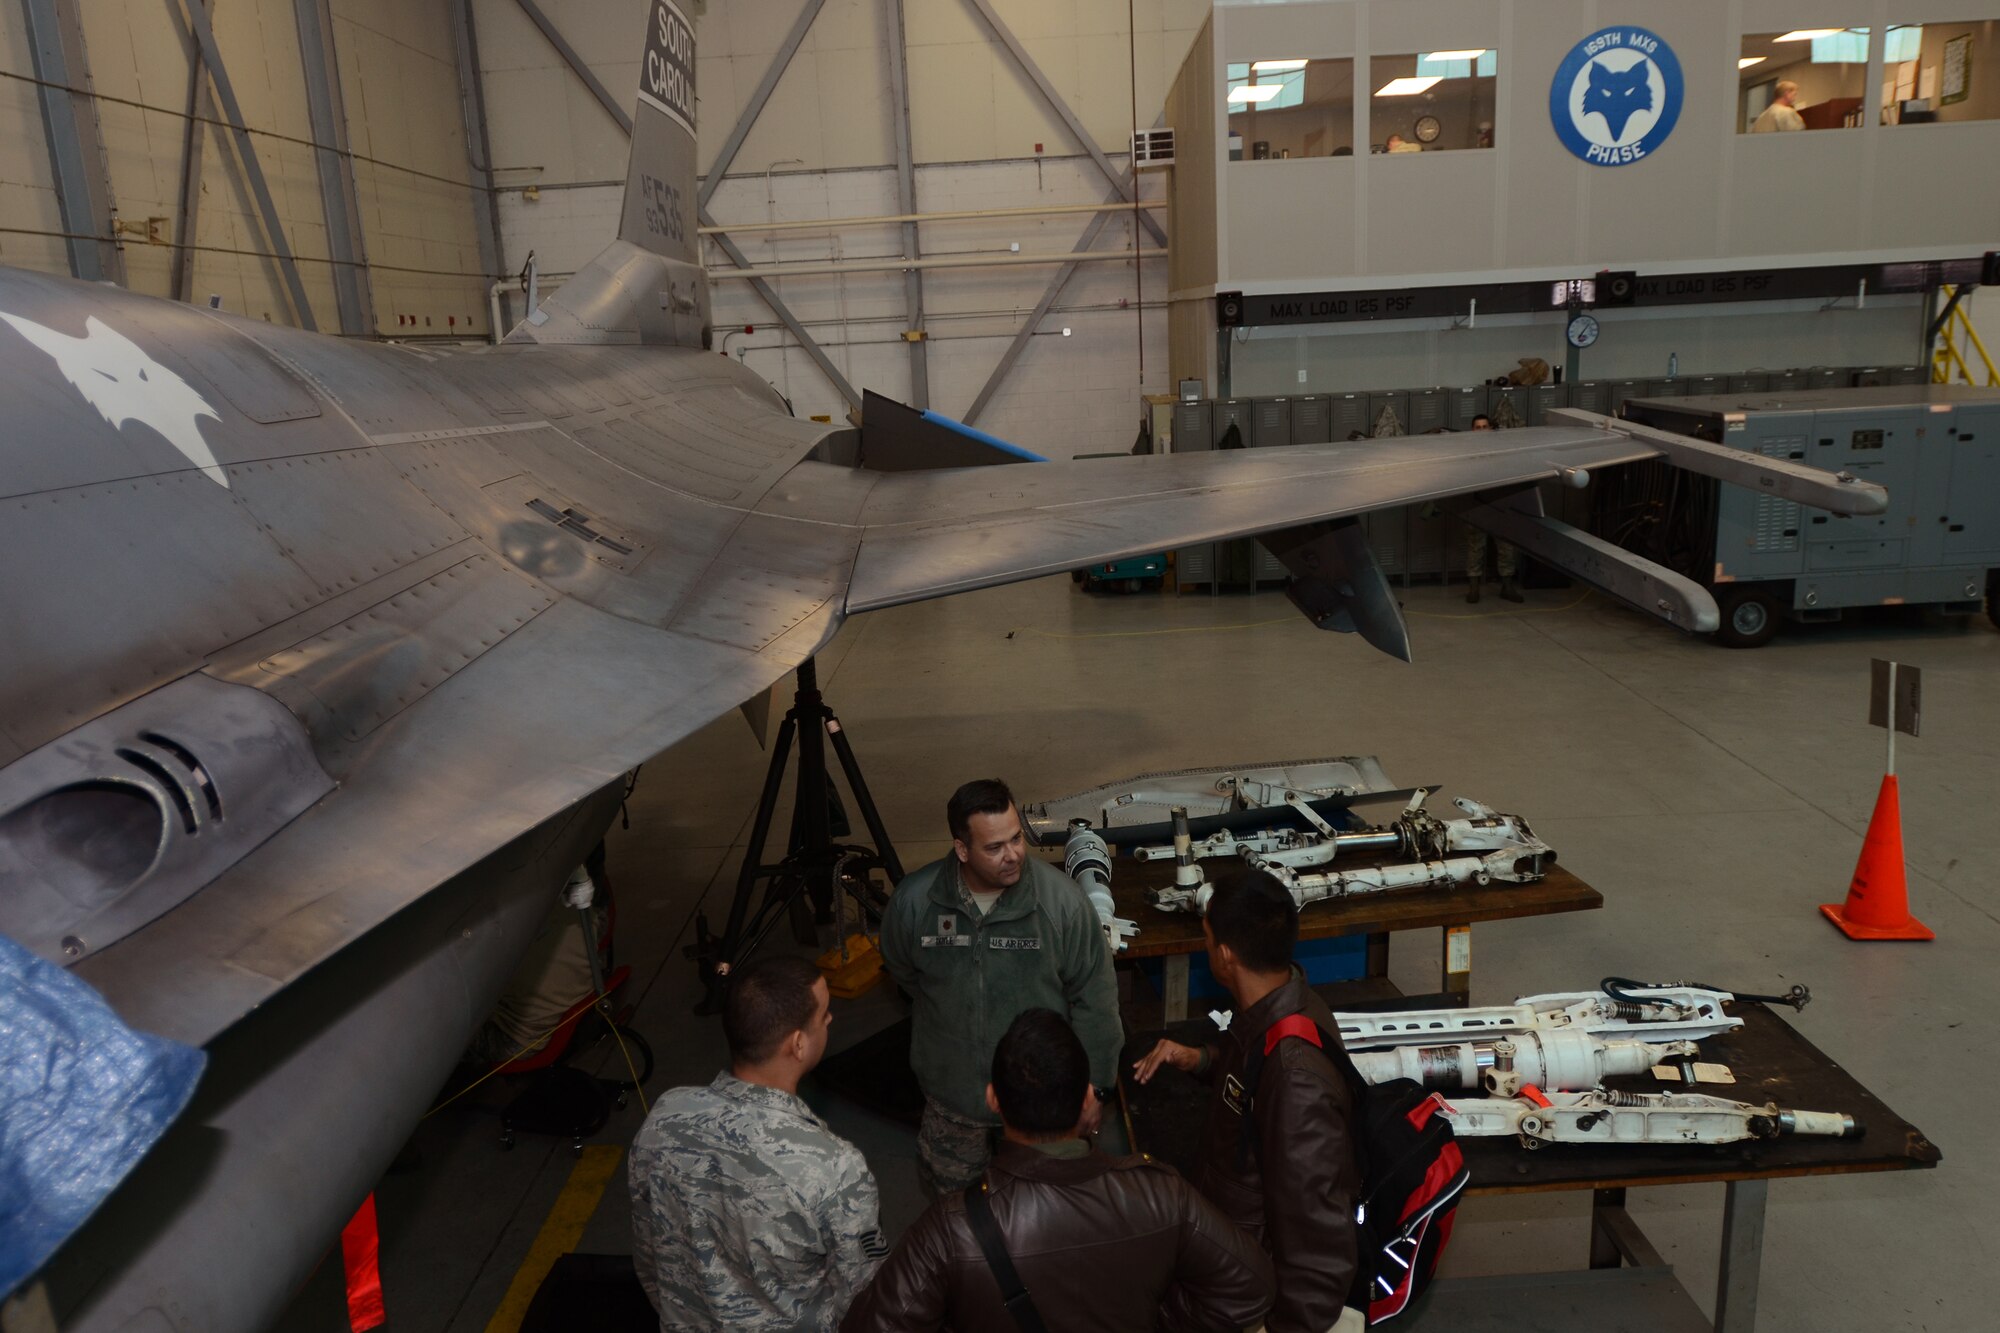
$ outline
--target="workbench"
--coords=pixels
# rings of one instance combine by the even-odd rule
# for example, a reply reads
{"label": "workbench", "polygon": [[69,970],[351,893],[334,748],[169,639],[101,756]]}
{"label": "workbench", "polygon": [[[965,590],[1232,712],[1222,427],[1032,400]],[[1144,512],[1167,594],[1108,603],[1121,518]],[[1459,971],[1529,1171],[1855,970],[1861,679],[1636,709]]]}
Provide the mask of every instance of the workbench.
{"label": "workbench", "polygon": [[[1300,911],[1300,940],[1359,935],[1367,936],[1366,978],[1381,979],[1387,976],[1390,936],[1397,931],[1441,929],[1441,991],[1452,1004],[1466,1004],[1471,985],[1472,927],[1473,923],[1601,908],[1602,895],[1558,864],[1540,881],[1525,884],[1503,883],[1442,889],[1404,889],[1354,895],[1311,903]],[[1166,1023],[1187,1018],[1189,957],[1207,950],[1201,920],[1195,913],[1166,913],[1150,905],[1149,891],[1172,887],[1175,867],[1172,860],[1141,861],[1121,856],[1115,861],[1111,890],[1118,915],[1140,926],[1117,956],[1122,959],[1162,958],[1164,963],[1163,1008]]]}
{"label": "workbench", "polygon": [[[1468,1333],[1577,1328],[1643,1330],[1647,1333],[1749,1333],[1754,1328],[1768,1182],[1787,1177],[1868,1173],[1934,1167],[1942,1155],[1934,1145],[1782,1019],[1760,1004],[1738,1003],[1745,1026],[1702,1042],[1702,1059],[1728,1065],[1738,1081],[1689,1089],[1753,1104],[1774,1100],[1780,1108],[1850,1113],[1866,1127],[1860,1140],[1797,1136],[1710,1146],[1607,1146],[1552,1144],[1531,1151],[1512,1138],[1467,1138],[1459,1140],[1472,1175],[1467,1197],[1570,1190],[1593,1192],[1587,1270],[1437,1280],[1416,1312],[1413,1327]],[[1725,1182],[1714,1322],[1707,1320],[1624,1207],[1628,1188]],[[1131,1082],[1130,1065],[1163,1034],[1189,1043],[1215,1039],[1215,1025],[1204,1019],[1136,1035],[1128,1043],[1121,1069],[1121,1093],[1132,1147],[1191,1171],[1210,1097],[1210,1088],[1188,1075],[1167,1067],[1146,1087]],[[1436,997],[1390,1000],[1393,988],[1373,979],[1319,989],[1336,1009],[1434,1006]],[[1608,1086],[1634,1091],[1671,1091],[1677,1088],[1643,1075],[1614,1078]]]}

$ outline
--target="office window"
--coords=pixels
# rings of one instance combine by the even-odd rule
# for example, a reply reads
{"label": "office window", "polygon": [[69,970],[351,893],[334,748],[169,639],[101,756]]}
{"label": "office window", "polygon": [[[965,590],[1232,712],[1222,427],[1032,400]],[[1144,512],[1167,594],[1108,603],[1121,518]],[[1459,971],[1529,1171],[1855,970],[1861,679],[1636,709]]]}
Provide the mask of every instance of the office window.
{"label": "office window", "polygon": [[1930,124],[2000,118],[2000,38],[2000,20],[1892,25],[1886,29],[1879,117],[1882,124]]}
{"label": "office window", "polygon": [[1370,152],[1409,153],[1493,147],[1496,130],[1497,53],[1493,49],[1468,48],[1397,55],[1374,55],[1370,61]]}
{"label": "office window", "polygon": [[1353,60],[1274,57],[1226,66],[1229,160],[1274,160],[1351,155],[1354,150]]}
{"label": "office window", "polygon": [[1774,133],[1859,127],[1862,122],[1871,29],[1829,27],[1744,35],[1738,61],[1738,133]]}

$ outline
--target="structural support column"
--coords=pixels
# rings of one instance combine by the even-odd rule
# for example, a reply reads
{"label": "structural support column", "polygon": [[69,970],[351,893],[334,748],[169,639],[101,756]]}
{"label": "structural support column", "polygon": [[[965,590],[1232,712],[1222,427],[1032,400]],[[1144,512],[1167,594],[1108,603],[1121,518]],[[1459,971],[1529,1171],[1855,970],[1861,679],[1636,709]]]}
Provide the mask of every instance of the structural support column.
{"label": "structural support column", "polygon": [[[761,278],[750,278],[750,284],[830,382],[854,410],[859,410],[862,404],[861,396],[797,319],[767,281]],[[746,255],[724,233],[716,232],[710,237],[739,268],[752,267]],[[701,225],[712,227],[718,226],[704,208],[698,214]]]}
{"label": "structural support column", "polygon": [[[1035,86],[1045,101],[1127,203],[1135,199],[1136,179],[1130,171],[1121,173],[1110,161],[1018,39],[999,17],[990,0],[966,0],[978,12],[1021,70]],[[1142,211],[1139,220],[1159,245],[1167,244],[1166,234],[1154,218]]]}
{"label": "structural support column", "polygon": [[227,73],[203,0],[187,0],[187,15],[225,118],[232,131],[244,173],[258,208],[283,281],[291,299],[300,328],[316,332],[317,326],[280,218]]}
{"label": "structural support column", "polygon": [[806,0],[799,16],[776,53],[730,133],[719,149],[698,192],[698,202],[703,208],[709,204],[729,168],[824,5],[825,0]]}
{"label": "structural support column", "polygon": [[[917,212],[915,192],[903,0],[884,0],[892,115],[897,158],[899,210],[907,215]],[[905,336],[910,356],[910,390],[913,406],[923,410],[930,407],[922,272],[914,268],[904,270],[906,313]],[[901,225],[903,258],[914,260],[920,257],[916,222],[905,220]]]}
{"label": "structural support column", "polygon": [[[1062,265],[1050,281],[1038,303],[1001,358],[962,419],[967,425],[975,422],[1012,369],[1078,267],[1079,263],[1071,262]],[[1105,212],[1094,216],[1072,249],[1072,253],[1081,254],[1090,250],[1106,225],[1118,214]],[[1130,171],[1112,180],[1121,197],[1130,198],[1127,189],[1135,183]],[[1133,262],[1143,262],[1135,253]]]}
{"label": "structural support column", "polygon": [[[472,0],[447,0],[453,32],[468,164],[476,182],[484,182],[475,211],[478,215],[475,229],[479,244],[482,269],[490,282],[504,278],[507,272],[494,177]],[[506,331],[496,328],[490,332],[497,341]]]}
{"label": "structural support column", "polygon": [[189,75],[182,149],[182,162],[173,235],[175,251],[170,280],[170,298],[176,301],[191,301],[198,228],[200,191],[205,144],[205,121],[213,117],[212,100],[200,47],[190,30],[186,35]]}
{"label": "structural support column", "polygon": [[629,137],[633,129],[633,117],[622,102],[612,96],[561,32],[533,0],[516,0],[517,5],[542,33],[570,69]]}
{"label": "structural support column", "polygon": [[375,331],[372,295],[362,242],[361,214],[348,141],[343,98],[327,0],[293,0],[309,118],[315,143],[319,181],[341,334],[348,336],[369,336]]}
{"label": "structural support column", "polygon": [[94,105],[88,93],[90,79],[76,0],[22,0],[34,73],[45,85],[38,90],[60,215],[73,276],[88,281],[124,282],[122,256],[111,238],[115,211]]}

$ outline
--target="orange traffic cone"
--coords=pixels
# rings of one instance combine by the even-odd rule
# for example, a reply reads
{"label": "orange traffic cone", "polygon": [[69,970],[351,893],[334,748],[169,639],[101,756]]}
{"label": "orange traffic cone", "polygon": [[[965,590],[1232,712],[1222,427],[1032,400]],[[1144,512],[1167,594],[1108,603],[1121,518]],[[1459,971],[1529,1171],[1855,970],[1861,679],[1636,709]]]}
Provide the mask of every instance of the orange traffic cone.
{"label": "orange traffic cone", "polygon": [[1909,914],[1897,779],[1893,773],[1885,776],[1844,905],[1821,904],[1820,911],[1851,939],[1880,940],[1934,940],[1934,932]]}

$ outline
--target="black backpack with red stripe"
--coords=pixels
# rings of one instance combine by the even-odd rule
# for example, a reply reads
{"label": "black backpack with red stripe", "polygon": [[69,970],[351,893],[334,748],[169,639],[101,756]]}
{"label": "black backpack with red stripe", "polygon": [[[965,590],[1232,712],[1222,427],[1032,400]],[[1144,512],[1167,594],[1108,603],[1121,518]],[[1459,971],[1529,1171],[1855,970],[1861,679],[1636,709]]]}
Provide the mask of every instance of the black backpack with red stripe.
{"label": "black backpack with red stripe", "polygon": [[[1253,1052],[1243,1080],[1253,1099],[1259,1087],[1264,1058],[1285,1038],[1298,1038],[1318,1047],[1350,1083],[1355,1115],[1350,1131],[1363,1181],[1356,1213],[1359,1255],[1357,1290],[1349,1301],[1363,1310],[1370,1325],[1382,1323],[1404,1312],[1429,1284],[1452,1231],[1457,1203],[1470,1179],[1440,1095],[1407,1078],[1371,1085],[1364,1081],[1339,1041],[1301,1013],[1279,1019],[1266,1031],[1261,1052]],[[1246,1111],[1243,1121],[1247,1147],[1254,1134],[1254,1116]]]}

